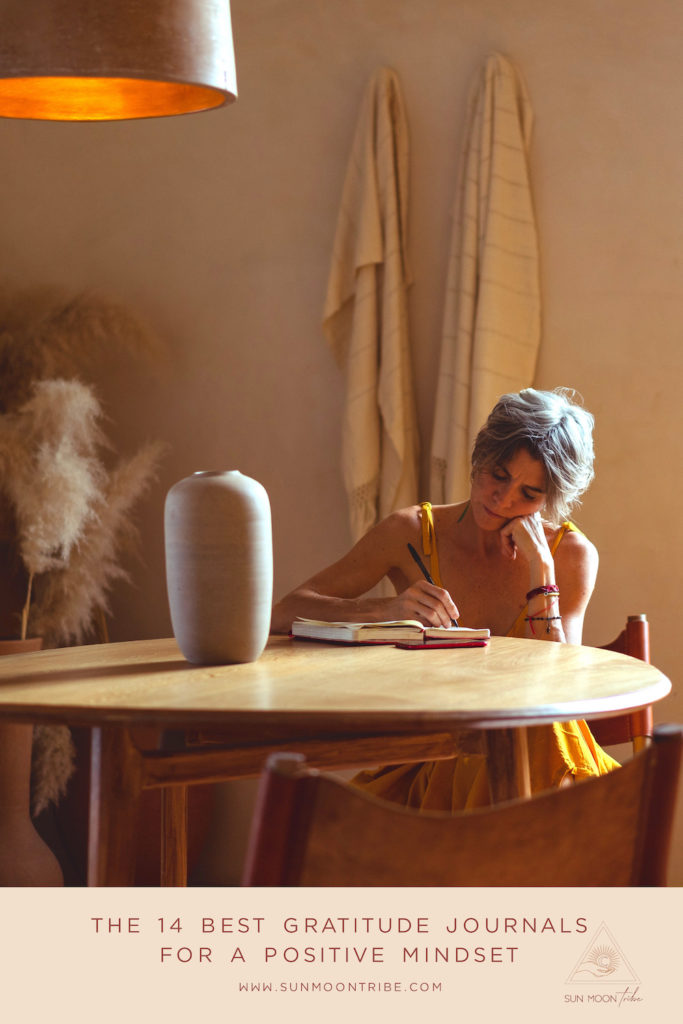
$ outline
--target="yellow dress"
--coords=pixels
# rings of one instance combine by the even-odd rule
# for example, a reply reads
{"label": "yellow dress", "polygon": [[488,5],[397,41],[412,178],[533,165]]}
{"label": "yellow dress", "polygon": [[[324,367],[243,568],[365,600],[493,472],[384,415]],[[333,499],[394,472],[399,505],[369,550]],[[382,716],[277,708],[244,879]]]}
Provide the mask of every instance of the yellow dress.
{"label": "yellow dress", "polygon": [[[406,806],[423,810],[458,811],[489,805],[490,800],[485,756],[476,754],[459,756],[446,760],[384,767],[359,773],[352,779],[353,784],[377,796]],[[584,778],[605,774],[619,766],[595,741],[585,721],[578,720],[545,726],[529,727],[528,734],[531,786],[533,792],[559,786],[567,777]],[[442,586],[439,568],[431,505],[425,501],[422,505],[422,543],[424,555],[429,558],[431,575],[437,585]],[[506,635],[512,637],[525,635],[525,606]],[[571,522],[564,522],[552,546],[553,555],[566,532],[578,529]]]}

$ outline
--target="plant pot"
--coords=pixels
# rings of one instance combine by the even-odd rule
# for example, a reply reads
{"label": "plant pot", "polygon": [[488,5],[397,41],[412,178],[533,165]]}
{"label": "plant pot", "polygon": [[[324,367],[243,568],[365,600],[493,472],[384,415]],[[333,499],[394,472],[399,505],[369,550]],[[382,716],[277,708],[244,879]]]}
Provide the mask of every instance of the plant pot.
{"label": "plant pot", "polygon": [[[33,726],[0,720],[0,886],[63,886],[63,876],[58,860],[36,830],[31,819],[30,803],[31,756],[33,737]],[[0,655],[23,653],[40,650],[43,642],[39,637],[25,640],[0,640]]]}

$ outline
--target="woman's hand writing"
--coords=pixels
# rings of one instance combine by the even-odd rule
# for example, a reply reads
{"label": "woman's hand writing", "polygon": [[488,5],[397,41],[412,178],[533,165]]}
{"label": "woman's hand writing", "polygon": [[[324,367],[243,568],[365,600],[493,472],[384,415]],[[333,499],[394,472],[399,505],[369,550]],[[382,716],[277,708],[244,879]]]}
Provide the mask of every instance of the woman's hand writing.
{"label": "woman's hand writing", "polygon": [[392,598],[387,599],[383,609],[387,620],[400,619],[417,619],[426,625],[437,626],[450,626],[453,619],[458,619],[459,613],[448,591],[424,580],[420,579]]}

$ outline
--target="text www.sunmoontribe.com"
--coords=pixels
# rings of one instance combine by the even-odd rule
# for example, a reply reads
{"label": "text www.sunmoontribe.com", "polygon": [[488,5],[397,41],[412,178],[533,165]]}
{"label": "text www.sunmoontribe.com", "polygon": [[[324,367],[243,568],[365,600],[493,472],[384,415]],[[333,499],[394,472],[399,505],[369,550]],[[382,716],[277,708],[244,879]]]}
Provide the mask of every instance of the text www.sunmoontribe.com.
{"label": "text www.sunmoontribe.com", "polygon": [[430,993],[442,991],[442,982],[413,981],[406,983],[399,981],[356,981],[318,982],[314,981],[248,982],[238,982],[238,991],[245,993],[310,993],[314,994],[327,993],[371,993],[378,994],[401,993]]}

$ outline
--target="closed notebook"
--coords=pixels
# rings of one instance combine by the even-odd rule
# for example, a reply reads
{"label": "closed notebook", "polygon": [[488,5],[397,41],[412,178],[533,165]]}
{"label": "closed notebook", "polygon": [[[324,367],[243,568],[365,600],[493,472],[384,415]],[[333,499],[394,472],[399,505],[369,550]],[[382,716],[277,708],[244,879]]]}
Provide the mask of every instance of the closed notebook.
{"label": "closed notebook", "polygon": [[298,617],[292,624],[291,635],[298,638],[353,644],[391,644],[399,646],[449,646],[484,646],[491,635],[489,630],[456,626],[444,627],[426,627],[416,620],[399,620],[380,622],[329,622]]}

